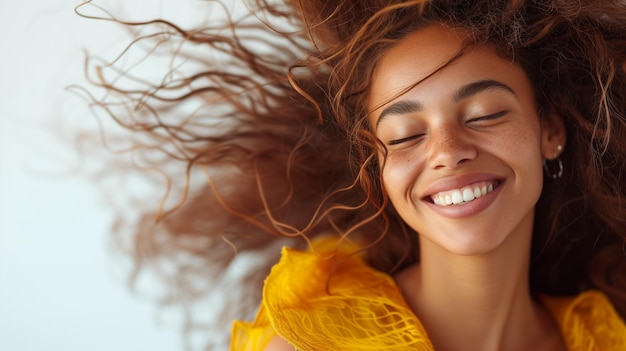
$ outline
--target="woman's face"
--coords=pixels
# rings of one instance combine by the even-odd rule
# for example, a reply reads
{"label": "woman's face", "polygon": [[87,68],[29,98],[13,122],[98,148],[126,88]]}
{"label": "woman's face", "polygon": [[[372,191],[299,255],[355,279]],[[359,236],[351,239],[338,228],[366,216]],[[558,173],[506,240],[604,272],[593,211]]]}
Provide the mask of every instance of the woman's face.
{"label": "woman's face", "polygon": [[[386,146],[388,153],[382,168],[383,186],[398,213],[420,236],[453,253],[464,255],[480,254],[496,249],[508,236],[532,232],[534,208],[542,189],[542,156],[552,158],[562,140],[553,137],[552,128],[543,128],[537,113],[530,82],[521,67],[497,55],[489,48],[482,46],[472,47],[460,57],[431,76],[426,78],[458,53],[462,45],[462,33],[440,25],[431,25],[407,36],[383,55],[374,73],[367,106],[371,113],[369,121],[375,134]],[[417,86],[398,96],[403,91],[424,78]]]}

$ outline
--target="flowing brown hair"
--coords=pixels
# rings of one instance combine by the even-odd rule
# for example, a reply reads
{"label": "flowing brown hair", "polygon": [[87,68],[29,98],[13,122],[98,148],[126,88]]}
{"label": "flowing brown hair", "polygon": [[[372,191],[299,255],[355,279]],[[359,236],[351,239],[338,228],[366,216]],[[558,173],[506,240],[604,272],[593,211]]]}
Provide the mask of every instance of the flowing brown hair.
{"label": "flowing brown hair", "polygon": [[[218,288],[243,252],[265,257],[264,263],[248,269],[242,274],[251,304],[231,304],[223,319],[251,311],[258,298],[259,285],[282,244],[303,245],[320,233],[335,232],[344,237],[357,237],[366,244],[368,261],[376,268],[390,273],[419,261],[416,234],[398,216],[382,190],[376,154],[379,146],[369,131],[365,106],[370,78],[380,54],[410,32],[430,23],[445,23],[470,33],[467,45],[485,44],[524,68],[534,88],[540,116],[547,111],[559,113],[565,121],[568,142],[563,154],[564,177],[546,181],[536,211],[530,279],[533,293],[574,294],[592,287],[606,292],[622,316],[626,316],[626,180],[626,5],[619,1],[500,1],[288,0],[282,1],[254,0],[245,16],[208,21],[203,28],[185,29],[167,21],[131,22],[115,20],[132,28],[149,28],[149,34],[139,34],[128,50],[140,47],[157,57],[164,42],[176,43],[169,53],[171,63],[184,59],[186,69],[171,64],[162,79],[150,81],[116,65],[86,63],[93,86],[104,89],[104,98],[92,97],[93,108],[104,112],[134,134],[132,152],[144,164],[166,176],[167,192],[155,218],[152,210],[136,225],[118,227],[118,234],[132,236],[137,272],[149,262],[165,260],[173,267],[165,277],[172,291],[184,287],[192,300]],[[131,88],[121,83],[122,78],[131,81]]]}

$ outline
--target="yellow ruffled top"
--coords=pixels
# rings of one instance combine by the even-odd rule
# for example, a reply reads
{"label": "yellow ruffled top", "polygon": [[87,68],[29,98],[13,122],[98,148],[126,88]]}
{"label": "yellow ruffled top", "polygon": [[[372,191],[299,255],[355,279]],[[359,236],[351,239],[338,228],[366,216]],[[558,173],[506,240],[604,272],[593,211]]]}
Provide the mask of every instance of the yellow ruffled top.
{"label": "yellow ruffled top", "polygon": [[[343,244],[338,248],[336,239],[323,239],[315,242],[311,251],[301,251],[284,248],[280,262],[274,266],[265,282],[262,304],[254,322],[234,322],[230,351],[262,351],[274,336],[279,335],[300,350],[358,350],[369,351],[386,349],[420,351],[434,351],[433,347],[422,324],[407,305],[400,291],[391,277],[368,266],[359,255],[350,255],[358,249],[357,245]],[[590,291],[575,297],[544,297],[543,302],[558,323],[569,351],[626,351],[626,326],[602,292]]]}

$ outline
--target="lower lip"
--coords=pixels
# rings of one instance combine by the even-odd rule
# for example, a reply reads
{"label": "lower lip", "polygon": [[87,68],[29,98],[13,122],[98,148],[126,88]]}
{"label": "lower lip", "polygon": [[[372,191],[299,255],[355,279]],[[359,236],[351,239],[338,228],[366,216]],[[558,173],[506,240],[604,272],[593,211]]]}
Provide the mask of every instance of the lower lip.
{"label": "lower lip", "polygon": [[459,219],[473,216],[483,211],[493,203],[504,185],[504,181],[501,181],[498,187],[491,192],[486,194],[467,203],[459,205],[440,206],[428,201],[423,201],[432,209],[441,216],[452,219]]}

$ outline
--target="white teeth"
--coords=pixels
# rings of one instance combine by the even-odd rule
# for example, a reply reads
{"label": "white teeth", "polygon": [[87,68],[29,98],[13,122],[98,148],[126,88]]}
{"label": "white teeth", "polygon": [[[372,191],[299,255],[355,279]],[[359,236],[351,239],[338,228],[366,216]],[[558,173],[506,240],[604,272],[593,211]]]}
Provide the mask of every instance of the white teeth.
{"label": "white teeth", "polygon": [[463,191],[463,200],[464,202],[468,202],[475,199],[473,190],[469,188],[465,188]]}
{"label": "white teeth", "polygon": [[458,204],[462,202],[463,202],[463,197],[460,191],[456,190],[458,191],[453,191],[451,197],[452,197],[452,201],[454,204]]}
{"label": "white teeth", "polygon": [[483,196],[493,191],[494,187],[492,182],[480,182],[460,189],[456,189],[432,195],[431,198],[434,204],[440,206],[449,206],[453,204],[462,204],[473,201],[475,199]]}
{"label": "white teeth", "polygon": [[473,198],[476,198],[481,196],[484,194],[481,192],[481,188],[477,187],[475,188],[474,189],[473,194]]}

